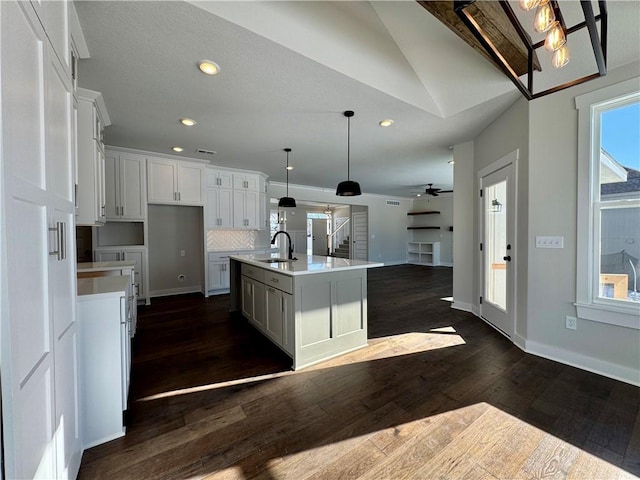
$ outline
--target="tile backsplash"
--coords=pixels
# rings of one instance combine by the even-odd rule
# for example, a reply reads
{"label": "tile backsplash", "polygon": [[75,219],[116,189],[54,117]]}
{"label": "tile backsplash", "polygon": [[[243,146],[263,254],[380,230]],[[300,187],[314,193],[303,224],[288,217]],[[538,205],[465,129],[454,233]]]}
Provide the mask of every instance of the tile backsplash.
{"label": "tile backsplash", "polygon": [[214,251],[239,250],[249,250],[262,247],[259,243],[259,236],[258,231],[252,230],[219,230],[208,230],[207,235],[207,251]]}

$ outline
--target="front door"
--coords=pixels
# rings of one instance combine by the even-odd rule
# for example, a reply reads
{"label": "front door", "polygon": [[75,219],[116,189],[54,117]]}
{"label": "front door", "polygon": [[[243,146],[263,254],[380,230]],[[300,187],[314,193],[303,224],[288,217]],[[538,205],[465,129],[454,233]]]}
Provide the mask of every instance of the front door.
{"label": "front door", "polygon": [[327,228],[328,223],[327,219],[318,219],[314,218],[312,221],[312,251],[313,255],[326,256],[328,255]]}
{"label": "front door", "polygon": [[513,163],[509,162],[509,156],[496,164],[497,169],[480,177],[481,195],[481,254],[482,296],[480,306],[480,314],[482,318],[511,339],[514,333],[514,296],[515,292],[514,285],[515,207],[515,194],[513,178]]}

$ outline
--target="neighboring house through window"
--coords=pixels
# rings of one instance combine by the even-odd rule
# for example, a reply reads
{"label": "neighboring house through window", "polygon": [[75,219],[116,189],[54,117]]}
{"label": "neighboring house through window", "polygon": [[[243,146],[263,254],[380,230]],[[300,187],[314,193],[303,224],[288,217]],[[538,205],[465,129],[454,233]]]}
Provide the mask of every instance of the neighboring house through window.
{"label": "neighboring house through window", "polygon": [[576,106],[579,112],[578,179],[577,307],[579,318],[640,329],[640,95],[638,78],[577,97]]}

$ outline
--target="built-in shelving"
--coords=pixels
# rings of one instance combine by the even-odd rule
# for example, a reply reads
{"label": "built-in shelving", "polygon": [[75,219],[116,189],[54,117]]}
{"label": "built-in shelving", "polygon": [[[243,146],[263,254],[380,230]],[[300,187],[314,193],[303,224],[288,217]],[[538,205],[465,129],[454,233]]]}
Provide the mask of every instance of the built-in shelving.
{"label": "built-in shelving", "polygon": [[407,263],[414,264],[432,266],[436,266],[440,264],[440,242],[408,242],[407,247]]}
{"label": "built-in shelving", "polygon": [[438,230],[442,227],[436,226],[410,226],[406,228],[409,230],[414,230],[429,229]]}

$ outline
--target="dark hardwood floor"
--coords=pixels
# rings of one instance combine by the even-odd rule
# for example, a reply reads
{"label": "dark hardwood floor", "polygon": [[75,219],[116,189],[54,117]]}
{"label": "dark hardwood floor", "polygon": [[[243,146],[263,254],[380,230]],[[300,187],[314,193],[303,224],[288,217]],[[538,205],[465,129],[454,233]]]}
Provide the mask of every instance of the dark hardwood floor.
{"label": "dark hardwood floor", "polygon": [[473,315],[450,309],[451,269],[401,265],[368,271],[369,347],[293,373],[288,358],[240,318],[230,318],[228,295],[205,299],[199,294],[153,300],[151,307],[140,308],[138,333],[135,337],[127,436],[85,451],[79,478],[150,479],[242,478],[279,479],[385,479],[418,478],[516,479],[558,478],[593,479],[634,478],[640,474],[640,389],[632,386],[524,353]]}

